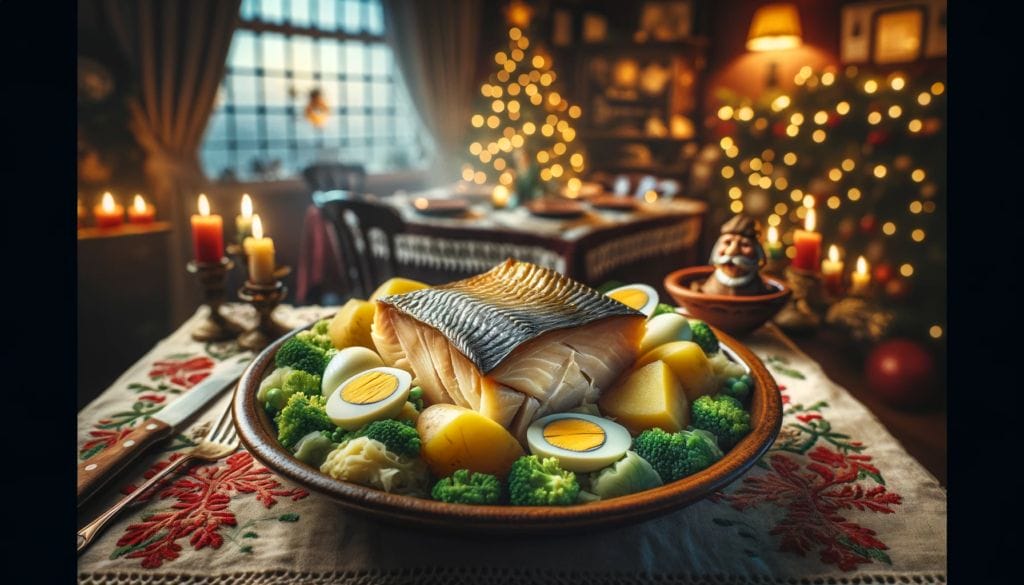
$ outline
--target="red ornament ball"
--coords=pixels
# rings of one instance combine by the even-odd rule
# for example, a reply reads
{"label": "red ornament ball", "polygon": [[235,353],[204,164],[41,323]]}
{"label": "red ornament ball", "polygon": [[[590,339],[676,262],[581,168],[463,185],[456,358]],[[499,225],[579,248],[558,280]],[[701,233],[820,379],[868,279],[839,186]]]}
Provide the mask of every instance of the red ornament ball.
{"label": "red ornament ball", "polygon": [[875,281],[884,286],[893,278],[894,274],[892,266],[887,263],[880,263],[872,268],[874,282]]}
{"label": "red ornament ball", "polygon": [[931,354],[917,342],[908,339],[896,338],[878,344],[868,356],[865,367],[865,373],[869,387],[876,395],[891,405],[904,407],[919,405],[930,399],[936,387],[935,362]]}
{"label": "red ornament ball", "polygon": [[787,124],[785,121],[777,121],[772,126],[772,131],[773,135],[777,138],[782,138],[786,136],[786,132]]}
{"label": "red ornament ball", "polygon": [[899,277],[894,277],[885,284],[885,293],[890,299],[898,301],[906,300],[910,296],[912,289],[910,282],[907,279]]}
{"label": "red ornament ball", "polygon": [[859,224],[862,233],[869,234],[875,231],[877,227],[877,221],[876,217],[872,214],[868,214],[861,217]]}

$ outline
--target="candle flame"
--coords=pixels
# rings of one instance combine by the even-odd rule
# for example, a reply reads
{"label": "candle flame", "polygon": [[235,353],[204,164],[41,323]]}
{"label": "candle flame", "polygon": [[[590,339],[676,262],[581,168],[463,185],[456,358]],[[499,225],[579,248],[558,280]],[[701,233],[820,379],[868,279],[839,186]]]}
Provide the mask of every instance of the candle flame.
{"label": "candle flame", "polygon": [[770,226],[768,230],[768,242],[773,244],[778,242],[778,229],[774,226]]}
{"label": "candle flame", "polygon": [[838,262],[840,259],[840,255],[837,246],[833,244],[830,246],[828,254],[829,260],[832,262]]}
{"label": "candle flame", "polygon": [[198,200],[198,208],[200,216],[210,216],[210,205],[206,195],[204,194],[200,194]]}
{"label": "candle flame", "polygon": [[115,202],[113,197],[110,192],[105,192],[102,198],[101,205],[102,210],[107,213],[113,213],[115,210]]}
{"label": "candle flame", "polygon": [[249,194],[243,194],[241,201],[241,214],[243,218],[251,218],[253,215],[253,206],[251,198]]}
{"label": "candle flame", "polygon": [[146,210],[146,204],[144,200],[140,194],[135,194],[133,202],[133,206],[136,212],[140,213],[144,213]]}
{"label": "candle flame", "polygon": [[805,230],[811,232],[815,231],[816,223],[816,214],[815,209],[812,207],[807,209],[805,220]]}
{"label": "candle flame", "polygon": [[864,256],[859,256],[856,265],[856,269],[859,274],[868,274],[868,264]]}
{"label": "candle flame", "polygon": [[257,214],[253,215],[252,222],[252,234],[255,239],[259,239],[263,238],[263,229],[262,222],[260,216]]}

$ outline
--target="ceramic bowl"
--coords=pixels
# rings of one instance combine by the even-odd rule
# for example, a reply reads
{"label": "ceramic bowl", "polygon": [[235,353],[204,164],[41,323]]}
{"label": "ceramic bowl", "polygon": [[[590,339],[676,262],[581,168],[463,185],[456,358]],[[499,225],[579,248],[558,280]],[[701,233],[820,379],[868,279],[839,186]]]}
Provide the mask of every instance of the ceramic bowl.
{"label": "ceramic bowl", "polygon": [[674,271],[665,277],[664,286],[673,299],[693,317],[701,320],[732,335],[741,336],[754,331],[781,310],[792,294],[791,288],[782,280],[772,277],[761,275],[773,292],[761,295],[739,296],[708,294],[691,288],[692,283],[705,281],[716,269],[712,266],[695,266]]}
{"label": "ceramic bowl", "polygon": [[257,356],[242,375],[233,398],[233,415],[242,443],[254,457],[276,473],[324,497],[332,499],[346,509],[387,522],[415,525],[446,531],[504,534],[581,532],[635,522],[666,514],[698,501],[741,477],[769,448],[779,432],[782,418],[782,404],[777,385],[760,360],[748,349],[725,333],[720,335],[722,350],[733,360],[744,365],[755,382],[750,407],[752,431],[712,466],[696,474],[651,490],[593,503],[561,507],[480,506],[452,504],[394,494],[332,478],[294,458],[290,452],[279,444],[271,421],[256,398],[259,383],[274,369],[273,358],[278,349],[297,329],[273,343]]}

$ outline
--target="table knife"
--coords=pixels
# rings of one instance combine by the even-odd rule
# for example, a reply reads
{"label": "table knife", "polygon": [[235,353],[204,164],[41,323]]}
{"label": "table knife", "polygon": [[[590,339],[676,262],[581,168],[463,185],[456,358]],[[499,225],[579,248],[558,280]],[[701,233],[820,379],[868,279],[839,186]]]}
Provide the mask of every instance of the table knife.
{"label": "table knife", "polygon": [[173,435],[186,420],[223,391],[234,386],[243,371],[249,365],[250,360],[221,362],[208,377],[196,385],[185,394],[149,418],[143,421],[126,436],[78,465],[77,486],[78,505],[80,505],[133,460],[154,444]]}

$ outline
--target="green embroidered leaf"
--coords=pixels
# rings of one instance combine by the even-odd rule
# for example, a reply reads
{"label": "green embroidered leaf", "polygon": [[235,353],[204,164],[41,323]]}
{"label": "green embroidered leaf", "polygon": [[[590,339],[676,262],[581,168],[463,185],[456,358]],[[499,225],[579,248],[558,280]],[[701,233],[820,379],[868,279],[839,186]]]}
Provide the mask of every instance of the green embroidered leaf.
{"label": "green embroidered leaf", "polygon": [[147,546],[152,543],[165,538],[169,533],[165,531],[154,535],[142,542],[132,545],[128,545],[114,549],[109,557],[110,560],[114,560],[121,556],[125,555]]}
{"label": "green embroidered leaf", "polygon": [[193,353],[189,352],[183,353],[177,353],[168,355],[163,359],[172,360],[178,360],[186,358],[193,356]]}
{"label": "green embroidered leaf", "polygon": [[866,550],[867,554],[869,557],[887,564],[892,565],[891,558],[883,551],[879,549],[871,548]]}
{"label": "green embroidered leaf", "polygon": [[277,518],[282,522],[297,522],[300,518],[299,514],[293,513],[286,513]]}
{"label": "green embroidered leaf", "polygon": [[871,471],[861,468],[858,473],[857,479],[859,480],[868,477],[872,478],[875,482],[881,485],[886,485],[885,481],[880,473],[871,472]]}
{"label": "green embroidered leaf", "polygon": [[247,532],[242,535],[242,538],[252,539],[253,538],[258,538],[258,534],[254,532]]}
{"label": "green embroidered leaf", "polygon": [[239,551],[243,553],[251,554],[254,548],[250,545],[246,545],[241,547],[240,547]]}

